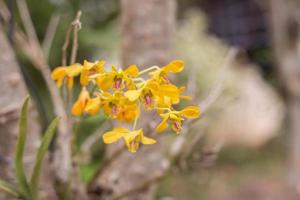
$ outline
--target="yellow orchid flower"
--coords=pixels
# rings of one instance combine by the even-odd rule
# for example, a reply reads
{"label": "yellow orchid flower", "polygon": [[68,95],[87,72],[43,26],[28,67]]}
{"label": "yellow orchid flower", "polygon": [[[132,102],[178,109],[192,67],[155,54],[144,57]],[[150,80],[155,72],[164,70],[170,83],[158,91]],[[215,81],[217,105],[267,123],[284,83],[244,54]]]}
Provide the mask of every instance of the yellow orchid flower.
{"label": "yellow orchid flower", "polygon": [[140,98],[146,108],[153,108],[154,106],[155,96],[155,91],[158,90],[159,84],[155,81],[154,81],[151,80],[144,83],[142,83],[142,85],[139,89],[133,90],[129,90],[124,93],[124,96],[133,102]]}
{"label": "yellow orchid flower", "polygon": [[88,102],[90,100],[90,96],[89,93],[85,87],[83,87],[81,92],[80,92],[79,96],[77,100],[74,104],[72,108],[72,111],[71,111],[74,116],[78,116],[82,115],[83,111],[84,112]]}
{"label": "yellow orchid flower", "polygon": [[[95,74],[101,75],[105,73],[105,69],[104,68],[105,62],[104,60],[100,60],[93,63],[86,60],[84,60],[84,62],[80,78],[80,82],[82,86],[84,86],[88,85],[89,81],[89,80],[92,76],[97,75]],[[95,78],[99,77],[100,76],[96,76]]]}
{"label": "yellow orchid flower", "polygon": [[115,119],[120,111],[120,108],[122,104],[122,101],[126,100],[125,99],[125,98],[120,92],[116,92],[112,94],[107,92],[103,92],[105,93],[100,94],[102,101],[102,103],[103,109],[106,115]]}
{"label": "yellow orchid flower", "polygon": [[167,112],[159,115],[162,117],[162,120],[160,124],[156,127],[156,131],[159,132],[161,132],[165,130],[168,126],[168,122],[170,122],[172,124],[172,128],[177,134],[180,133],[180,132],[182,128],[182,122],[184,119],[185,118],[192,118],[190,119],[198,118],[200,115],[200,110],[198,107],[194,106],[189,106],[180,111],[170,110]]}
{"label": "yellow orchid flower", "polygon": [[173,60],[173,61],[163,67],[158,69],[148,74],[152,76],[152,78],[157,80],[161,83],[168,83],[170,82],[167,77],[167,74],[170,73],[177,73],[181,72],[184,68],[184,62],[181,60]]}
{"label": "yellow orchid flower", "polygon": [[116,119],[120,121],[131,122],[133,121],[139,116],[140,112],[140,111],[137,105],[134,103],[129,102],[125,100],[123,104],[122,102],[121,105],[118,110]]}
{"label": "yellow orchid flower", "polygon": [[127,129],[120,127],[116,128],[115,128],[111,131],[104,133],[103,138],[103,140],[105,144],[109,144],[113,143],[122,138],[123,138],[127,147],[130,152],[134,153],[138,150],[140,142],[141,143],[147,145],[156,143],[156,141],[154,139],[144,136],[143,130],[142,129],[131,131],[130,131]]}
{"label": "yellow orchid flower", "polygon": [[51,73],[51,77],[55,82],[56,80],[57,87],[61,87],[65,78],[67,78],[67,85],[69,89],[72,89],[73,87],[73,78],[81,73],[83,66],[77,63],[76,64],[69,66],[64,66],[58,67]]}
{"label": "yellow orchid flower", "polygon": [[139,71],[136,65],[132,65],[125,69],[126,70],[119,69],[119,70],[114,66],[112,66],[112,70],[111,72],[106,74],[106,76],[100,77],[100,78],[96,80],[98,85],[102,90],[106,91],[110,88],[117,89],[123,89],[125,85],[129,88],[133,88],[134,86],[133,82],[131,78],[137,77],[139,73]]}
{"label": "yellow orchid flower", "polygon": [[157,104],[158,107],[170,107],[175,104],[177,104],[179,103],[181,99],[190,100],[191,100],[191,97],[182,95],[185,89],[184,87],[179,88],[176,86],[172,84],[163,84],[165,85],[161,85],[156,92],[156,96],[158,97]]}

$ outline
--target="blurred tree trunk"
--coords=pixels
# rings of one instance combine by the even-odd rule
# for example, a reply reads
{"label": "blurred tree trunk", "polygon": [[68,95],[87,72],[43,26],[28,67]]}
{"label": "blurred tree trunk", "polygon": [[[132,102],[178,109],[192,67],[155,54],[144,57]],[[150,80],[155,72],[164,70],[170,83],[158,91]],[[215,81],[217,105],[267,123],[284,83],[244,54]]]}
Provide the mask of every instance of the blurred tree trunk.
{"label": "blurred tree trunk", "polygon": [[300,116],[300,11],[300,4],[299,0],[272,0],[270,2],[272,25],[273,42],[278,66],[278,72],[284,91],[287,109],[287,121],[286,128],[288,139],[288,182],[299,194],[300,190]]}
{"label": "blurred tree trunk", "polygon": [[[3,29],[0,24],[0,86],[1,84],[0,91],[1,96],[0,99],[0,178],[4,179],[13,184],[15,184],[15,178],[13,168],[13,161],[15,152],[16,140],[18,136],[18,118],[20,107],[24,98],[28,94],[23,80],[18,68],[18,64],[15,57],[14,52],[4,34]],[[37,147],[39,143],[40,134],[40,128],[37,119],[37,114],[31,105],[28,115],[28,133],[26,147],[26,151],[24,157],[25,166],[28,173],[30,173],[34,160]],[[55,199],[55,197],[48,180],[50,176],[47,179],[44,173],[43,177],[42,194],[43,199]],[[0,194],[0,200],[6,200],[10,198],[1,193]]]}
{"label": "blurred tree trunk", "polygon": [[[155,65],[163,65],[168,63],[172,56],[173,42],[176,23],[176,0],[121,0],[122,16],[122,59],[124,68],[132,64],[137,64],[141,69]],[[103,199],[111,199],[117,196],[123,199],[144,199],[142,200],[152,199],[156,188],[151,184],[146,184],[164,172],[166,161],[163,152],[163,148],[161,144],[157,144],[152,146],[142,147],[136,154],[132,154],[124,150],[98,178],[93,188],[104,196]],[[143,117],[138,123],[138,127],[146,127],[146,122],[149,127],[149,122],[154,120]],[[111,146],[108,151],[108,158],[116,148],[116,146]],[[148,130],[145,134],[149,135],[152,130]]]}

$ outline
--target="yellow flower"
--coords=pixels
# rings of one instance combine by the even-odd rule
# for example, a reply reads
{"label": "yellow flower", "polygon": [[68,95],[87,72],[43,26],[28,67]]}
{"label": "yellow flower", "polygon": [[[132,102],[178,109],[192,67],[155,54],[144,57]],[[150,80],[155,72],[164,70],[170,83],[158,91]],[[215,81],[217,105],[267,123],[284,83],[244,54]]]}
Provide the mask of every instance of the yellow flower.
{"label": "yellow flower", "polygon": [[117,116],[120,111],[120,107],[122,103],[125,99],[125,98],[120,92],[116,92],[112,94],[107,92],[105,92],[99,95],[101,95],[103,109],[106,115],[113,118],[117,118]]}
{"label": "yellow flower", "polygon": [[56,81],[57,86],[60,88],[62,86],[65,76],[67,79],[67,85],[69,89],[72,89],[74,80],[73,79],[73,78],[81,73],[83,66],[77,63],[75,64],[70,66],[66,66],[58,67],[52,72],[51,76],[54,81]]}
{"label": "yellow flower", "polygon": [[156,91],[156,96],[158,96],[158,107],[171,107],[171,105],[180,103],[180,99],[190,100],[191,98],[187,96],[182,96],[181,93],[183,93],[185,89],[184,87],[179,88],[176,86],[172,84],[162,84],[164,85],[160,85]]}
{"label": "yellow flower", "polygon": [[137,105],[135,103],[129,102],[128,102],[125,100],[119,107],[116,119],[120,121],[131,122],[135,120],[139,115],[140,112]]}
{"label": "yellow flower", "polygon": [[135,90],[129,90],[124,93],[124,96],[133,102],[140,98],[146,108],[152,108],[154,105],[155,96],[155,91],[157,91],[159,86],[157,82],[152,80],[144,83],[143,84],[139,89]]}
{"label": "yellow flower", "polygon": [[127,147],[130,152],[134,153],[138,150],[140,142],[141,143],[147,145],[156,143],[156,141],[154,139],[144,136],[143,130],[142,129],[131,131],[130,131],[127,129],[120,127],[116,128],[115,128],[111,131],[104,133],[103,138],[104,143],[109,144],[113,143],[122,138],[123,138]]}
{"label": "yellow flower", "polygon": [[180,111],[170,110],[167,112],[159,115],[162,117],[162,122],[156,127],[156,131],[159,132],[161,132],[165,130],[168,126],[168,122],[170,122],[172,124],[172,128],[177,134],[181,131],[182,127],[182,122],[184,119],[185,118],[198,118],[200,115],[200,111],[198,107],[194,106],[189,106]]}
{"label": "yellow flower", "polygon": [[83,87],[81,92],[77,100],[74,104],[72,108],[72,113],[74,116],[78,116],[82,115],[83,111],[84,112],[88,102],[90,100],[90,96],[88,91],[87,91],[85,87]]}
{"label": "yellow flower", "polygon": [[181,72],[184,68],[184,62],[181,60],[174,60],[165,66],[154,71],[149,73],[152,77],[152,78],[157,80],[161,83],[168,83],[170,82],[167,77],[167,74],[171,72],[172,73],[177,73]]}
{"label": "yellow flower", "polygon": [[114,66],[112,66],[112,71],[104,76],[100,77],[96,80],[98,85],[102,90],[106,91],[110,88],[117,89],[123,89],[125,85],[129,88],[133,88],[134,86],[133,81],[130,79],[138,76],[139,71],[136,65],[132,65],[123,71],[124,70],[120,69],[119,70]]}
{"label": "yellow flower", "polygon": [[93,63],[88,61],[84,60],[84,62],[80,78],[80,82],[82,86],[84,86],[88,85],[89,81],[90,78],[95,75],[99,75],[94,78],[96,78],[105,73],[104,67],[105,63],[105,61],[101,60],[98,61]]}

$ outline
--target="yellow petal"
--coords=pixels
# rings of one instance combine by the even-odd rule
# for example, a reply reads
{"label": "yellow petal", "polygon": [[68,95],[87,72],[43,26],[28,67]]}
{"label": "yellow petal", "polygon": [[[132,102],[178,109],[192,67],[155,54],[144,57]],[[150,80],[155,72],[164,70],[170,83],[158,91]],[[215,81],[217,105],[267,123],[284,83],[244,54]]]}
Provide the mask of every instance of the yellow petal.
{"label": "yellow petal", "polygon": [[67,73],[69,77],[70,76],[73,77],[78,75],[80,74],[83,67],[78,63],[76,63],[66,68],[67,69]]}
{"label": "yellow petal", "polygon": [[180,99],[182,99],[190,101],[192,100],[192,97],[188,96],[180,96]]}
{"label": "yellow petal", "polygon": [[67,74],[66,67],[57,67],[56,70],[55,68],[51,74],[51,78],[54,80],[56,80],[63,79]]}
{"label": "yellow petal", "polygon": [[131,76],[134,77],[138,76],[139,71],[137,66],[136,65],[132,65],[128,67],[125,71],[126,74]]}
{"label": "yellow petal", "polygon": [[132,131],[124,135],[124,140],[127,147],[130,152],[135,153],[139,147],[139,140],[141,137],[141,133],[142,135],[141,128],[140,130],[134,131]]}
{"label": "yellow petal", "polygon": [[155,131],[159,133],[165,130],[168,126],[167,119],[169,118],[164,118],[161,123],[157,126],[155,130],[157,130]]}
{"label": "yellow petal", "polygon": [[77,100],[74,104],[72,108],[72,114],[75,116],[80,116],[83,112],[88,101],[90,97],[89,96],[89,92],[87,91],[85,87],[83,87],[81,92]]}
{"label": "yellow petal", "polygon": [[180,111],[181,115],[187,118],[198,118],[200,115],[200,109],[198,107],[194,106],[189,106]]}
{"label": "yellow petal", "polygon": [[67,80],[67,86],[70,91],[72,89],[74,84],[74,80],[73,77],[68,77]]}
{"label": "yellow petal", "polygon": [[129,90],[125,92],[124,95],[124,96],[130,100],[130,101],[134,101],[138,99],[140,97],[142,90]]}
{"label": "yellow petal", "polygon": [[113,83],[113,78],[112,74],[108,74],[110,75],[100,76],[96,78],[96,82],[99,88],[100,88],[105,91],[106,91],[110,88],[112,87]]}
{"label": "yellow petal", "polygon": [[153,139],[145,136],[143,136],[141,142],[146,145],[151,144],[155,144],[156,142],[157,141]]}
{"label": "yellow petal", "polygon": [[181,72],[184,68],[184,62],[181,60],[175,60],[173,61],[164,67],[164,71],[167,72],[177,73]]}
{"label": "yellow petal", "polygon": [[61,79],[57,79],[56,82],[57,87],[60,88],[62,86],[64,78],[59,78]]}
{"label": "yellow petal", "polygon": [[179,92],[180,92],[178,88],[174,85],[170,84],[165,84],[167,85],[163,85],[159,86],[158,91],[158,95],[163,96],[168,96],[174,98],[178,98],[179,96]]}
{"label": "yellow petal", "polygon": [[95,64],[86,60],[84,60],[83,66],[86,70],[90,70],[94,65]]}
{"label": "yellow petal", "polygon": [[110,131],[103,134],[103,140],[105,144],[109,144],[114,142],[123,137],[126,133],[122,132],[114,131],[115,130],[111,131]]}
{"label": "yellow petal", "polygon": [[83,87],[84,86],[88,85],[89,79],[88,75],[89,73],[88,69],[84,68],[81,73],[80,78],[80,83]]}
{"label": "yellow petal", "polygon": [[100,107],[100,105],[101,101],[99,97],[97,97],[95,98],[89,99],[86,106],[85,111],[92,115],[94,115],[99,111]]}
{"label": "yellow petal", "polygon": [[76,101],[73,106],[71,111],[74,116],[80,116],[82,114],[83,110],[83,109],[82,105],[80,101]]}
{"label": "yellow petal", "polygon": [[102,60],[98,60],[100,61],[97,61],[95,65],[94,65],[98,73],[104,73],[105,72],[104,67],[104,66],[106,62],[107,61]]}
{"label": "yellow petal", "polygon": [[113,131],[122,132],[126,133],[131,132],[127,129],[122,127],[117,127],[113,129]]}

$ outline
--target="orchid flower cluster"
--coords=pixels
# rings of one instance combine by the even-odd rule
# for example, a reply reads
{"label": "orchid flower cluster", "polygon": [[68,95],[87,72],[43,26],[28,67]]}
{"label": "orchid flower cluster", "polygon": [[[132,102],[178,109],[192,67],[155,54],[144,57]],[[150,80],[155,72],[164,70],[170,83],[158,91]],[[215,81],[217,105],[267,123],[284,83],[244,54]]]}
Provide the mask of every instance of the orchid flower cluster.
{"label": "orchid flower cluster", "polygon": [[132,65],[124,70],[112,65],[111,70],[107,71],[104,66],[106,61],[101,60],[94,62],[89,62],[85,60],[83,65],[77,63],[70,66],[57,67],[51,74],[53,80],[56,81],[57,86],[60,87],[65,83],[70,91],[73,87],[75,76],[80,76],[80,82],[82,89],[76,101],[72,107],[72,114],[75,116],[80,116],[84,114],[95,115],[102,109],[107,116],[115,120],[131,123],[133,123],[132,131],[122,127],[117,127],[103,135],[103,139],[104,143],[109,144],[123,138],[127,147],[130,152],[136,152],[140,144],[153,144],[157,141],[144,135],[143,129],[136,129],[137,119],[140,117],[141,109],[150,110],[156,110],[161,119],[161,121],[155,129],[159,133],[167,129],[170,124],[175,133],[179,134],[182,128],[182,123],[185,118],[197,118],[201,115],[199,108],[195,106],[189,106],[181,110],[175,110],[173,106],[177,104],[183,99],[190,100],[190,97],[182,95],[184,91],[184,87],[178,87],[172,83],[166,76],[170,73],[178,73],[182,71],[184,67],[184,62],[180,60],[175,60],[162,67],[153,66],[142,71],[140,71],[136,65]]}

